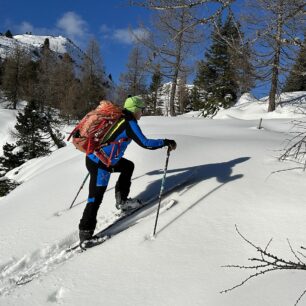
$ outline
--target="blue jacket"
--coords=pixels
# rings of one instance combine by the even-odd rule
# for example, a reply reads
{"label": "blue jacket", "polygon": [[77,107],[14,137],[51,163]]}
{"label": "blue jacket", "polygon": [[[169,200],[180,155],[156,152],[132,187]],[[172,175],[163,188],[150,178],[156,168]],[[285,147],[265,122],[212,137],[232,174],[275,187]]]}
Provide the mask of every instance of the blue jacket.
{"label": "blue jacket", "polygon": [[119,122],[115,128],[113,133],[109,139],[106,145],[102,145],[99,151],[92,153],[87,156],[97,164],[100,159],[105,165],[105,158],[109,158],[109,165],[115,165],[122,157],[127,147],[131,142],[133,140],[139,145],[144,148],[152,150],[164,147],[165,144],[163,139],[149,139],[144,136],[136,120],[131,112],[125,109],[123,111],[123,118]]}

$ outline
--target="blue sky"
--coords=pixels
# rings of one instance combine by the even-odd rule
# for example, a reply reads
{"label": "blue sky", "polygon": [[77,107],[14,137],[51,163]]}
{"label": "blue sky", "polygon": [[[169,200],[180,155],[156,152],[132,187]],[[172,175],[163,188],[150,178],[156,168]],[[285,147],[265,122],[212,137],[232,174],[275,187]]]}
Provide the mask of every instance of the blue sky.
{"label": "blue sky", "polygon": [[49,1],[25,0],[0,0],[0,33],[10,29],[13,35],[29,32],[38,35],[62,35],[70,38],[78,44],[84,50],[89,38],[94,37],[100,42],[101,53],[107,73],[111,73],[117,82],[120,73],[124,71],[127,61],[128,55],[133,45],[133,39],[129,33],[129,27],[137,30],[141,21],[148,20],[150,13],[148,10],[136,7],[129,7],[124,0],[91,0],[87,1],[81,0],[55,0]]}
{"label": "blue sky", "polygon": [[[120,73],[125,72],[128,56],[134,43],[133,38],[129,33],[129,28],[138,31],[140,22],[149,23],[151,11],[138,7],[131,7],[127,5],[128,0],[55,0],[49,1],[27,0],[0,0],[0,33],[10,29],[13,35],[31,32],[36,35],[62,35],[71,39],[84,50],[86,47],[88,40],[92,37],[96,38],[100,44],[101,52],[107,74],[111,73],[116,83],[118,83]],[[253,90],[253,93],[257,96],[261,96],[267,92],[267,87],[260,87]],[[236,0],[234,7],[234,11],[239,12],[242,8],[241,4],[243,0]],[[197,56],[199,60],[204,55],[204,51],[201,47]],[[189,78],[189,82],[193,81],[194,75]]]}

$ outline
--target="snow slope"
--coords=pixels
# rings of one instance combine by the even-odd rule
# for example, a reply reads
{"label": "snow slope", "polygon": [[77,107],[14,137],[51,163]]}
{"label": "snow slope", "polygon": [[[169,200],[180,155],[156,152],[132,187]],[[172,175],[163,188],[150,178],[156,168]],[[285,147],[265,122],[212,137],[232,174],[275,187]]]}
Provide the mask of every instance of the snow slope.
{"label": "snow slope", "polygon": [[42,47],[46,38],[48,38],[50,45],[50,49],[55,52],[62,55],[65,53],[69,54],[77,65],[80,65],[85,55],[83,51],[79,48],[70,40],[64,37],[60,36],[44,36],[24,34],[22,35],[16,35],[12,38],[8,38],[4,36],[0,36],[0,57],[4,58],[11,54],[16,45],[25,50],[33,57],[33,61],[37,59],[40,53]]}
{"label": "snow slope", "polygon": [[268,97],[264,97],[258,101],[255,97],[248,93],[244,94],[238,101],[235,106],[229,109],[220,110],[214,118],[217,119],[235,118],[244,119],[266,119],[293,118],[303,118],[306,113],[306,92],[294,92],[290,93],[285,93],[281,94],[277,101],[276,110],[273,112],[267,112],[268,106]]}
{"label": "snow slope", "polygon": [[[77,228],[87,197],[87,186],[82,190],[72,210],[68,208],[86,174],[83,155],[75,150],[71,145],[54,152],[50,156],[30,161],[21,168],[18,173],[11,172],[9,176],[25,182],[5,197],[0,200],[0,305],[40,306],[53,304],[74,306],[97,305],[166,306],[170,305],[249,306],[278,306],[293,305],[306,286],[306,273],[292,271],[274,272],[252,280],[244,286],[224,295],[219,292],[240,282],[249,275],[249,271],[225,269],[222,265],[233,264],[247,264],[247,259],[258,255],[236,234],[235,225],[253,242],[263,247],[274,237],[270,250],[284,257],[294,260],[287,243],[287,237],[295,249],[305,243],[305,173],[299,170],[280,172],[270,175],[274,171],[291,167],[291,163],[278,163],[277,158],[287,136],[282,132],[290,129],[290,118],[295,116],[287,110],[287,119],[265,119],[264,129],[257,130],[258,120],[243,120],[235,118],[223,120],[212,120],[183,117],[175,118],[150,117],[142,118],[140,122],[144,133],[151,137],[174,138],[178,144],[177,150],[171,153],[169,164],[166,189],[175,188],[164,199],[176,199],[177,204],[160,215],[156,240],[150,239],[154,224],[154,214],[148,213],[148,217],[99,246],[83,253],[65,253],[61,251],[77,240]],[[136,165],[132,185],[131,196],[148,199],[158,193],[166,156],[165,148],[154,151],[144,150],[133,143],[127,150],[126,157],[134,161]],[[113,174],[98,215],[97,233],[114,219],[114,185],[118,176]],[[252,117],[247,108],[244,113],[242,117]],[[305,298],[300,304],[306,304]]]}
{"label": "snow slope", "polygon": [[[9,38],[4,36],[0,36],[0,58],[4,59],[13,53],[16,46],[18,46],[29,54],[34,61],[38,60],[40,57],[43,45],[46,39],[49,39],[49,44],[50,50],[54,51],[61,58],[65,53],[69,54],[73,61],[75,66],[76,72],[79,73],[81,65],[86,55],[74,42],[67,38],[62,36],[47,36],[37,35],[23,34],[13,36],[13,38]],[[107,75],[105,71],[103,71],[105,82],[108,85],[109,91],[110,96],[115,86],[112,82]]]}
{"label": "snow slope", "polygon": [[16,116],[18,111],[15,111],[7,109],[1,109],[0,114],[0,155],[4,154],[3,153],[3,146],[6,142],[10,142],[13,141],[12,137],[10,136],[10,132],[14,127],[16,123]]}

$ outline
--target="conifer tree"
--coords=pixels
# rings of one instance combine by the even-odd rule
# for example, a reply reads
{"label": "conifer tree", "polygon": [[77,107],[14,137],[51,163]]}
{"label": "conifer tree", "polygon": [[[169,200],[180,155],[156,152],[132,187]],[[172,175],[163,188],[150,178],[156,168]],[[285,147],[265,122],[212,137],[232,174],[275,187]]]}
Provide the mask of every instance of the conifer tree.
{"label": "conifer tree", "polygon": [[45,120],[42,114],[39,109],[38,103],[33,100],[31,100],[25,108],[23,113],[20,112],[17,116],[17,122],[15,126],[16,131],[14,134],[15,138],[17,139],[16,144],[19,150],[23,152],[24,159],[27,160],[38,157],[46,155],[50,152],[50,145],[47,134],[48,132]]}
{"label": "conifer tree", "polygon": [[[50,142],[48,138],[48,130],[44,116],[40,113],[38,103],[35,103],[33,100],[28,103],[23,112],[19,112],[17,116],[17,122],[15,126],[15,131],[12,133],[16,140],[16,143],[6,143],[3,147],[3,156],[0,157],[0,177],[2,177],[9,171],[18,167],[28,160],[34,158],[46,155],[50,152]],[[7,179],[1,179],[0,188],[0,196],[4,195],[17,184]]]}
{"label": "conifer tree", "polygon": [[2,89],[2,81],[4,69],[3,61],[0,57],[0,89]]}
{"label": "conifer tree", "polygon": [[13,144],[7,143],[3,146],[3,156],[0,157],[0,177],[4,175],[9,171],[19,166],[25,162],[24,152],[23,151],[18,149],[17,144]]}
{"label": "conifer tree", "polygon": [[[204,100],[202,104],[204,108],[204,115],[214,115],[220,107],[229,107],[235,103],[240,91],[239,85],[240,73],[238,69],[241,69],[241,65],[237,65],[237,58],[240,56],[234,52],[236,51],[229,45],[227,41],[233,41],[239,44],[239,32],[236,25],[233,22],[233,17],[229,16],[223,25],[220,18],[211,35],[212,44],[205,54],[205,60],[199,61],[198,66],[197,73],[194,85],[198,87],[198,92],[202,92],[204,95]],[[193,97],[193,103],[198,104],[202,103],[194,101],[196,96],[194,90]]]}
{"label": "conifer tree", "polygon": [[17,167],[18,167],[25,162],[24,155],[23,151],[18,150],[17,145],[15,144],[6,143],[3,147],[3,154],[0,158],[0,197],[7,195],[9,192],[19,185],[19,183],[9,179],[4,176],[7,172]]}
{"label": "conifer tree", "polygon": [[44,41],[43,48],[46,49],[50,49],[50,42],[49,38],[46,38]]}
{"label": "conifer tree", "polygon": [[7,30],[4,35],[9,38],[13,38],[13,36],[10,30]]}
{"label": "conifer tree", "polygon": [[299,52],[295,62],[286,81],[283,91],[285,92],[300,91],[306,91],[306,38],[305,36],[304,42]]}
{"label": "conifer tree", "polygon": [[20,184],[16,182],[5,177],[0,177],[0,197],[7,195],[9,192],[16,188],[16,187]]}
{"label": "conifer tree", "polygon": [[162,75],[158,65],[153,73],[151,83],[149,86],[149,92],[146,98],[146,102],[148,113],[155,115],[158,115],[162,113],[161,110],[161,103],[159,95],[159,92],[161,88],[162,84]]}
{"label": "conifer tree", "polygon": [[195,84],[197,83],[195,83],[191,91],[190,96],[190,110],[191,110],[195,111],[204,110],[205,103],[207,95],[207,92],[200,88],[201,87]]}

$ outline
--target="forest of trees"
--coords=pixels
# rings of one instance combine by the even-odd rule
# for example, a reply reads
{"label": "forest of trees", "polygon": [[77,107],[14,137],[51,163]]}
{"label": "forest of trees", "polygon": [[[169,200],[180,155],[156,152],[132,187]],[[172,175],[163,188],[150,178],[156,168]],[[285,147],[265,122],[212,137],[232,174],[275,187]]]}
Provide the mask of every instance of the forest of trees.
{"label": "forest of trees", "polygon": [[[143,82],[147,81],[143,76],[147,75],[150,81],[158,69],[163,82],[172,82],[169,97],[169,110],[164,106],[163,114],[173,116],[189,110],[202,110],[202,115],[211,117],[221,108],[231,107],[243,93],[248,92],[255,87],[263,87],[268,89],[269,101],[268,111],[275,111],[277,97],[285,90],[303,90],[305,86],[305,68],[303,64],[305,48],[305,0],[268,0],[240,1],[240,14],[234,12],[235,0],[229,1],[189,1],[185,0],[173,1],[168,0],[136,1],[130,0],[131,5],[144,7],[153,11],[153,20],[150,27],[144,29],[149,34],[146,39],[136,37],[139,43],[138,53],[143,54],[139,51],[140,45],[145,55],[145,61],[142,56],[143,69],[137,68],[141,73]],[[150,83],[146,90],[151,113],[160,113],[158,98]],[[184,99],[180,102],[182,83],[193,76],[193,90],[185,90]],[[194,62],[190,61],[194,54],[200,51],[203,55],[203,59],[199,58]],[[128,70],[136,68],[130,58],[128,65]],[[125,89],[131,91],[135,84]],[[301,84],[290,88],[289,84]],[[130,84],[133,84],[133,78],[130,78]],[[210,14],[203,14],[206,10]],[[145,94],[143,89],[140,94]]]}
{"label": "forest of trees", "polygon": [[[305,90],[305,4],[303,0],[269,0],[241,1],[241,13],[237,13],[232,9],[236,1],[189,1],[185,0],[171,1],[130,1],[130,6],[142,6],[152,11],[152,19],[150,25],[141,25],[148,35],[137,37],[134,33],[136,42],[131,51],[113,95],[115,102],[122,102],[129,95],[143,95],[147,104],[148,114],[155,115],[163,114],[173,116],[192,110],[202,110],[203,116],[213,116],[219,109],[233,105],[242,94],[260,86],[268,87],[269,101],[269,112],[274,110],[277,97],[282,91]],[[29,55],[17,45],[11,54],[0,62],[0,88],[15,109],[18,101],[34,99],[43,111],[45,105],[58,109],[65,120],[78,119],[95,106],[99,100],[107,96],[107,90],[103,72],[103,61],[97,41],[91,40],[88,44],[80,72],[76,74],[75,64],[68,53],[60,57],[51,50],[47,39],[41,48],[39,61],[33,61]],[[171,84],[167,89],[168,101],[167,105],[161,101],[162,87],[166,82]],[[9,38],[13,38],[11,31],[7,30],[4,35]],[[210,13],[203,16],[203,11],[209,8]],[[192,89],[186,83],[194,85]]]}

